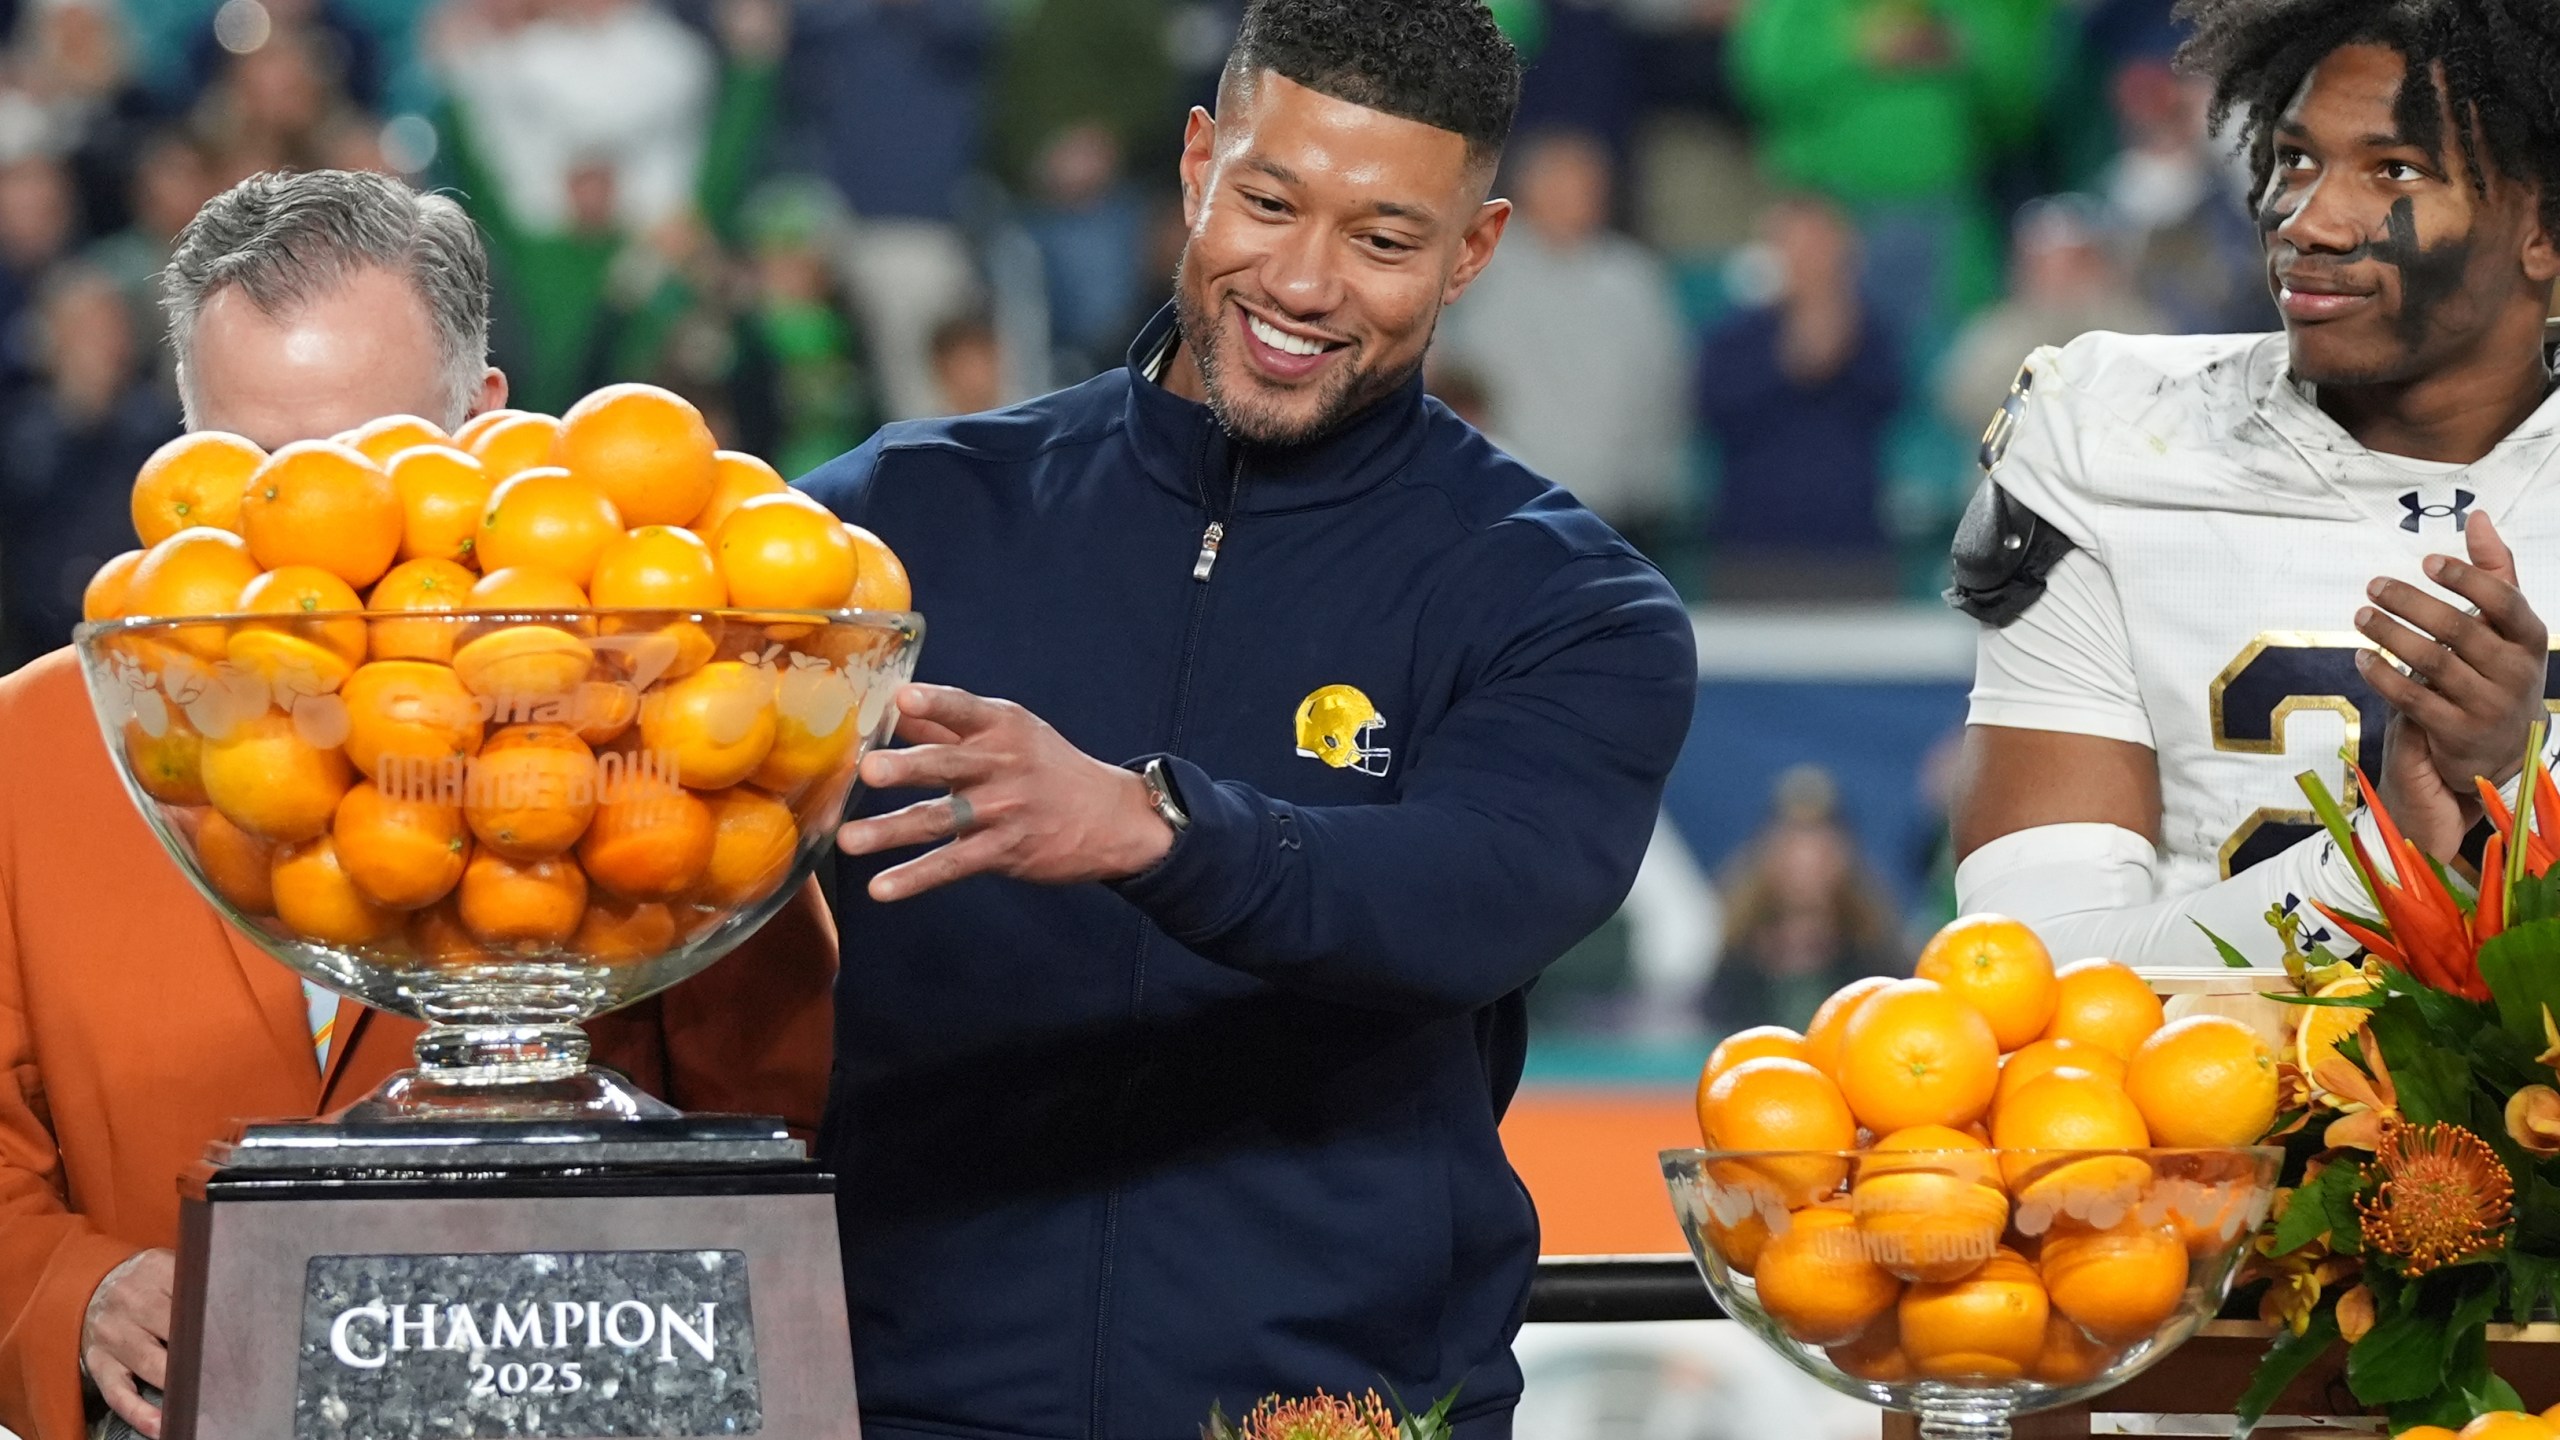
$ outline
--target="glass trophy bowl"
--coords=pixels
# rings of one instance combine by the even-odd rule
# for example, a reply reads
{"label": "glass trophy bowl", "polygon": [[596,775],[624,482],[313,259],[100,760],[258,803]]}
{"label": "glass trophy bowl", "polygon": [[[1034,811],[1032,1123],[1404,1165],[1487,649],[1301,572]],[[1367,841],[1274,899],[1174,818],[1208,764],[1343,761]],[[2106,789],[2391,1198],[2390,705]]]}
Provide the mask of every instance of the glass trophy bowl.
{"label": "glass trophy bowl", "polygon": [[730,952],[784,905],[827,849],[855,789],[857,762],[895,729],[894,693],[914,669],[923,623],[914,613],[593,610],[235,614],[84,624],[75,639],[97,717],[126,788],[184,873],[228,921],[300,976],[356,1001],[424,1022],[416,1061],[341,1119],[669,1118],[677,1112],[588,1062],[581,1021],[667,989]]}
{"label": "glass trophy bowl", "polygon": [[1849,1397],[1919,1417],[1921,1434],[1936,1440],[2006,1440],[2014,1416],[2077,1402],[2113,1388],[2174,1350],[2217,1312],[2274,1196],[2281,1151],[2272,1147],[2063,1152],[2009,1150],[1757,1152],[1662,1151],[1660,1164],[1695,1260],[1724,1311],[1802,1371]]}

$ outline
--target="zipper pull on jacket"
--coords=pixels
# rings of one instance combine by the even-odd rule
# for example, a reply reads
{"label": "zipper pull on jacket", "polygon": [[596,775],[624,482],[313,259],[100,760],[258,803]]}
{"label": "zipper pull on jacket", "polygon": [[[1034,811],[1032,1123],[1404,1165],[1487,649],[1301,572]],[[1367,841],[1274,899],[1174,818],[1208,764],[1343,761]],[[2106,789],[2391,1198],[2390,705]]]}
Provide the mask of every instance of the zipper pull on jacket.
{"label": "zipper pull on jacket", "polygon": [[1205,529],[1192,573],[1194,581],[1205,583],[1210,579],[1225,533],[1225,522],[1212,520]]}

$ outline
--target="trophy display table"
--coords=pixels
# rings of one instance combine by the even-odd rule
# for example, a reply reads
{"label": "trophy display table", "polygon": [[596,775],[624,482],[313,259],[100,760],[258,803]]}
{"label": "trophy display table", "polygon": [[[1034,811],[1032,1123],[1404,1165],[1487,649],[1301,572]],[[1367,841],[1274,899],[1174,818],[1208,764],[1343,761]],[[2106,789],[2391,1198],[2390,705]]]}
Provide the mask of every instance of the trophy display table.
{"label": "trophy display table", "polygon": [[562,1437],[779,1435],[854,1440],[858,1426],[830,1179],[775,1120],[695,1115],[597,1122],[483,1120],[254,1125],[214,1148],[184,1194],[167,1417],[171,1440],[340,1440],[497,1434]]}
{"label": "trophy display table", "polygon": [[[2156,1366],[2091,1402],[2018,1419],[2015,1432],[2020,1440],[2049,1440],[2109,1433],[2199,1435],[2232,1433],[2229,1420],[2273,1334],[2271,1327],[2251,1320],[2217,1320]],[[2386,1432],[2380,1415],[2363,1412],[2346,1388],[2343,1347],[2308,1369],[2283,1393],[2254,1433],[2260,1440]],[[2492,1368],[2516,1387],[2528,1409],[2538,1411],[2560,1401],[2560,1323],[2489,1327]],[[1889,1413],[1882,1418],[1884,1440],[1913,1440],[1920,1434],[1912,1417]],[[2188,1417],[2204,1417],[2205,1424],[2182,1423]],[[2134,1418],[2100,1422],[2098,1416]]]}

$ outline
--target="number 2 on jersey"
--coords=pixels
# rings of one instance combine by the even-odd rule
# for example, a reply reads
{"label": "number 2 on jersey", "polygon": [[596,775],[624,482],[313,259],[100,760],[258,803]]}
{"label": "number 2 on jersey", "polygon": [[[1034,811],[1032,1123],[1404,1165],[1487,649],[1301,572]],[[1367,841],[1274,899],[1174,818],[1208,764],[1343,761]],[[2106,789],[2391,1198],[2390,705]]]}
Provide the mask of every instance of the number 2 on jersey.
{"label": "number 2 on jersey", "polygon": [[[2285,728],[2293,715],[2307,711],[2329,711],[2342,718],[2345,753],[2352,764],[2375,760],[2392,711],[2355,667],[2355,652],[2376,647],[2357,632],[2269,631],[2248,644],[2211,684],[2209,710],[2215,749],[2232,753],[2282,755],[2287,751]],[[2226,879],[2291,846],[2319,829],[2317,817],[2306,808],[2264,807],[2255,811],[2225,842],[2220,850],[2221,872]],[[2553,712],[2560,715],[2560,645],[2556,645],[2544,696]],[[2375,746],[2371,758],[2363,752],[2368,735]]]}

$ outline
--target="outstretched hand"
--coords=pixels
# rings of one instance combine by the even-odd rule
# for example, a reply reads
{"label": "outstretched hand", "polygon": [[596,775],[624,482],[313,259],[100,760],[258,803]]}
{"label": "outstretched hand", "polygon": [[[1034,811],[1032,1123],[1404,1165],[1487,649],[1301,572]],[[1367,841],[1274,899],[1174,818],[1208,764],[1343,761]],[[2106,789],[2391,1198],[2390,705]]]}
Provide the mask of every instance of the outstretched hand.
{"label": "outstretched hand", "polygon": [[1025,707],[949,687],[917,684],[903,687],[897,696],[903,749],[877,751],[863,759],[860,779],[873,788],[941,788],[949,794],[841,826],[837,843],[846,854],[859,856],[926,844],[937,848],[874,876],[867,890],[875,901],[897,901],[976,874],[996,874],[1040,884],[1061,885],[1122,878],[1150,869],[1172,847],[1172,827],[1153,809],[1137,774],[1086,755]]}
{"label": "outstretched hand", "polygon": [[2453,857],[2479,813],[2474,777],[2502,783],[2520,768],[2531,723],[2544,716],[2549,656],[2548,630],[2522,594],[2512,553],[2487,515],[2473,514],[2465,528],[2469,563],[2447,556],[2429,556],[2424,567],[2431,580],[2471,604],[2467,611],[2400,580],[2378,579],[2368,588],[2373,604],[2358,612],[2356,627],[2408,670],[2397,669],[2376,651],[2359,651],[2357,664],[2367,681],[2395,709],[2379,789],[2398,826],[2439,861]]}

